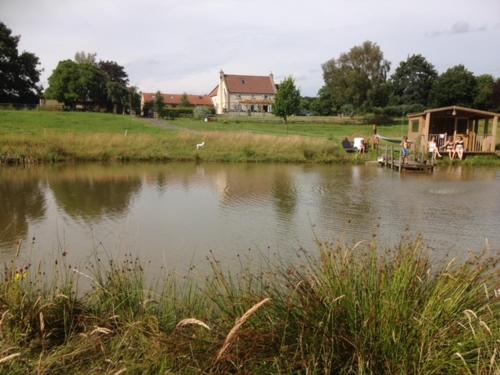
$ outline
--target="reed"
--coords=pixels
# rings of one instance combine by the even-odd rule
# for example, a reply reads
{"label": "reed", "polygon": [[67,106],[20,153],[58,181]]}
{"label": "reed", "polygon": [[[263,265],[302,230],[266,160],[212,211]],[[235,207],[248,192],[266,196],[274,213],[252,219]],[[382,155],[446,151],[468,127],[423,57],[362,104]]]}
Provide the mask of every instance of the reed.
{"label": "reed", "polygon": [[[211,260],[213,273],[204,281],[180,281],[172,277],[156,283],[148,281],[142,263],[136,258],[126,257],[121,261],[96,261],[85,270],[77,274],[61,264],[55,280],[49,280],[37,269],[23,268],[26,277],[16,278],[22,257],[4,269],[0,290],[1,339],[0,344],[0,373],[10,374],[117,373],[222,373],[285,374],[289,373],[402,374],[452,373],[495,374],[500,370],[498,343],[500,339],[500,304],[498,259],[481,254],[462,262],[452,261],[447,264],[432,264],[423,244],[419,240],[388,250],[379,250],[375,244],[362,242],[352,246],[336,246],[320,243],[318,253],[299,252],[301,262],[294,264],[270,260],[256,269],[244,264],[238,272],[227,272],[218,262]],[[89,284],[85,290],[78,289],[85,282]]]}

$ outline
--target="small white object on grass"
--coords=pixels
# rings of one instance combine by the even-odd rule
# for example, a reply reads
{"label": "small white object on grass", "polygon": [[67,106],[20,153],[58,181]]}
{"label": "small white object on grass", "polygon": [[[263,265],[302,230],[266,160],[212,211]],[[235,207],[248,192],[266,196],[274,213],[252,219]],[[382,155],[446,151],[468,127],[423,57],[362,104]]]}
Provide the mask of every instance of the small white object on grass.
{"label": "small white object on grass", "polygon": [[196,149],[199,150],[199,149],[204,147],[205,143],[204,140],[203,142],[196,145]]}

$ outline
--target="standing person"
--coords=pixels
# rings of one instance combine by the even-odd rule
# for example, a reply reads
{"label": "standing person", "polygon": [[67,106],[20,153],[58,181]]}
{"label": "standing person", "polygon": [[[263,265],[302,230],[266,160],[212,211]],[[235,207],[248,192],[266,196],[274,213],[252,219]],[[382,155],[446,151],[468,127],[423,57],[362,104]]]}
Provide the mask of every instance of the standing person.
{"label": "standing person", "polygon": [[463,159],[464,149],[464,140],[462,136],[458,136],[458,138],[456,142],[455,143],[455,148],[454,150],[455,152],[458,156],[461,161]]}
{"label": "standing person", "polygon": [[407,136],[404,136],[403,139],[402,143],[401,141],[402,151],[402,163],[405,164],[406,164],[407,160],[407,158],[409,155],[410,154],[409,143]]}
{"label": "standing person", "polygon": [[431,157],[434,162],[438,156],[440,159],[442,156],[439,152],[436,142],[436,141],[435,137],[432,137],[428,144],[428,149],[430,154],[431,152]]}
{"label": "standing person", "polygon": [[454,143],[451,136],[449,136],[447,140],[444,144],[443,147],[446,152],[448,152],[448,153],[450,160],[453,160],[455,155],[455,150]]}

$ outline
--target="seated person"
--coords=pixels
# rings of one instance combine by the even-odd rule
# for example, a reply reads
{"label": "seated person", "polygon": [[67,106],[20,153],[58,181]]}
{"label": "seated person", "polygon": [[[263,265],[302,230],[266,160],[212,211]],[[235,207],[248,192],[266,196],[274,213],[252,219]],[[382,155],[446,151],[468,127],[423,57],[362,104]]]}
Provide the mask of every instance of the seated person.
{"label": "seated person", "polygon": [[455,146],[454,150],[456,154],[459,158],[461,160],[463,159],[464,149],[464,140],[462,136],[460,135],[455,142]]}
{"label": "seated person", "polygon": [[455,155],[455,149],[453,140],[451,136],[450,135],[445,143],[444,142],[443,149],[448,153],[450,160],[453,160]]}
{"label": "seated person", "polygon": [[428,150],[431,155],[432,160],[436,160],[437,157],[441,158],[442,157],[440,153],[439,152],[435,137],[431,137],[433,138],[428,142]]}
{"label": "seated person", "polygon": [[354,140],[354,144],[353,146],[355,150],[361,153],[364,152],[365,148],[364,143],[364,138],[362,137],[355,137]]}

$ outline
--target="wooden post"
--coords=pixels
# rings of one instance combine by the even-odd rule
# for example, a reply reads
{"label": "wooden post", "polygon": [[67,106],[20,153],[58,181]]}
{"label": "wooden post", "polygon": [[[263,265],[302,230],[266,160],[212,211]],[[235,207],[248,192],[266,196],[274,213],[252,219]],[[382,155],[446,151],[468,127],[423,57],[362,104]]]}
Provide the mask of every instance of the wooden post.
{"label": "wooden post", "polygon": [[391,152],[390,156],[391,158],[391,162],[390,164],[392,170],[394,167],[394,146],[391,145]]}
{"label": "wooden post", "polygon": [[497,131],[498,123],[498,116],[496,116],[493,118],[492,131],[492,137],[491,152],[495,152],[496,142]]}
{"label": "wooden post", "polygon": [[455,141],[456,140],[457,132],[458,118],[455,116],[454,122],[454,126],[453,141]]}
{"label": "wooden post", "polygon": [[400,150],[399,157],[399,172],[401,175],[402,165],[402,150]]}
{"label": "wooden post", "polygon": [[385,148],[385,153],[384,162],[384,166],[387,167],[388,159],[388,146],[386,143]]}
{"label": "wooden post", "polygon": [[426,115],[425,119],[424,132],[423,136],[424,135],[427,141],[429,140],[430,126],[431,113],[429,111]]}

